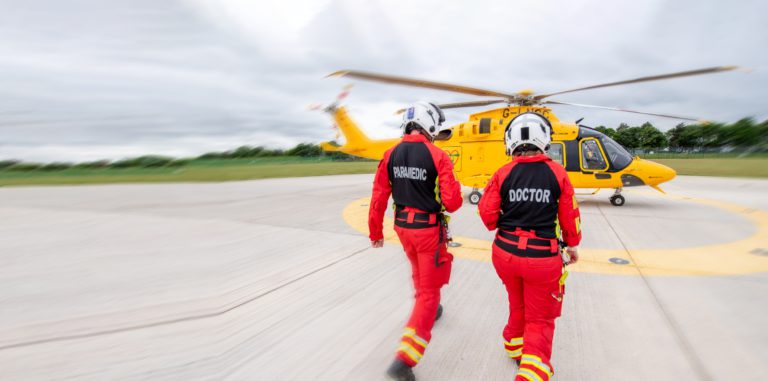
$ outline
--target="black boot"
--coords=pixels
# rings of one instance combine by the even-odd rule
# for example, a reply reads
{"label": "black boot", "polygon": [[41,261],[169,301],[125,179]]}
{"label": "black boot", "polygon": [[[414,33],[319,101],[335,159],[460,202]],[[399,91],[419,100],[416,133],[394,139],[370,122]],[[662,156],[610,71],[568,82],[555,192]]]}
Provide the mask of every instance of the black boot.
{"label": "black boot", "polygon": [[386,374],[391,378],[400,381],[415,381],[415,376],[413,372],[411,367],[401,360],[399,359],[395,359],[388,369]]}
{"label": "black boot", "polygon": [[435,318],[435,321],[438,321],[441,317],[443,313],[443,308],[441,304],[438,307]]}

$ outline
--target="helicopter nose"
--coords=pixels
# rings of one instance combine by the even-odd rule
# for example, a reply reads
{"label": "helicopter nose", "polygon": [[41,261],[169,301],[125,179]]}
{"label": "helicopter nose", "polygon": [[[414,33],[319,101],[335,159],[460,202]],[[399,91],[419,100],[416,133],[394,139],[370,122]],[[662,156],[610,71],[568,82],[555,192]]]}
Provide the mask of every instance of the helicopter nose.
{"label": "helicopter nose", "polygon": [[651,185],[657,185],[671,180],[675,178],[677,174],[675,170],[669,167],[662,164],[647,160],[643,160],[643,172],[646,184]]}

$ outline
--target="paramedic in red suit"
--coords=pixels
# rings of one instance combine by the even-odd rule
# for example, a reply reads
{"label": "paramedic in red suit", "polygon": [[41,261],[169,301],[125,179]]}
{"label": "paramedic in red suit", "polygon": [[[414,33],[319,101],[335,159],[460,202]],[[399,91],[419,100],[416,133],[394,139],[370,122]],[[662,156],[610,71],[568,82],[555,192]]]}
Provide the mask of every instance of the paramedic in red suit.
{"label": "paramedic in red suit", "polygon": [[440,302],[440,288],[449,281],[453,256],[447,251],[446,222],[442,211],[453,213],[463,204],[460,186],[453,174],[453,165],[446,153],[432,144],[444,119],[442,111],[432,103],[418,102],[404,112],[402,141],[384,154],[375,176],[369,212],[370,238],[373,248],[383,247],[383,220],[391,193],[394,203],[395,230],[411,265],[413,284],[415,291],[415,302],[393,362],[387,372],[390,377],[399,380],[415,380],[412,368],[420,362],[431,338],[431,331],[434,323],[442,313]]}
{"label": "paramedic in red suit", "polygon": [[[509,300],[509,320],[503,332],[504,345],[509,356],[519,364],[515,381],[548,381],[554,373],[550,362],[555,319],[560,316],[564,292],[565,264],[578,261],[577,247],[581,239],[580,216],[573,188],[563,167],[546,156],[551,137],[551,125],[545,117],[534,113],[524,113],[512,120],[505,133],[506,154],[513,156],[513,160],[499,169],[489,181],[479,204],[479,213],[486,227],[497,232],[492,248],[492,262],[507,291]],[[558,238],[567,245],[566,254],[561,256]]]}

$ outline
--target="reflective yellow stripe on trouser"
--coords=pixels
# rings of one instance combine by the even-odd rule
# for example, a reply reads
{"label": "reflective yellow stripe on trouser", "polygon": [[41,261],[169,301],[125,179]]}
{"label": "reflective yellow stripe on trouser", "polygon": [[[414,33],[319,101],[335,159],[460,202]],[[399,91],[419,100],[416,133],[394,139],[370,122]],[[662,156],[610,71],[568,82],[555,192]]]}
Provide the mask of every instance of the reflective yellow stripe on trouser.
{"label": "reflective yellow stripe on trouser", "polygon": [[[518,375],[523,377],[532,381],[548,381],[550,377],[554,374],[550,367],[546,364],[543,361],[540,357],[529,354],[524,354],[519,368]],[[537,370],[547,375],[544,379],[536,371]]]}
{"label": "reflective yellow stripe on trouser", "polygon": [[518,358],[522,355],[523,341],[523,337],[516,337],[518,338],[513,338],[508,341],[504,341],[505,350],[508,352],[509,357],[514,359]]}
{"label": "reflective yellow stripe on trouser", "polygon": [[428,342],[415,334],[415,330],[411,328],[406,328],[401,341],[401,344],[397,351],[412,360],[415,365],[422,359],[425,350],[428,344]]}
{"label": "reflective yellow stripe on trouser", "polygon": [[531,370],[523,368],[521,368],[516,375],[522,377],[529,381],[545,381],[535,372]]}
{"label": "reflective yellow stripe on trouser", "polygon": [[418,352],[413,346],[405,342],[401,342],[399,349],[398,347],[398,352],[402,353],[412,360],[414,363],[418,363],[421,359],[423,355]]}

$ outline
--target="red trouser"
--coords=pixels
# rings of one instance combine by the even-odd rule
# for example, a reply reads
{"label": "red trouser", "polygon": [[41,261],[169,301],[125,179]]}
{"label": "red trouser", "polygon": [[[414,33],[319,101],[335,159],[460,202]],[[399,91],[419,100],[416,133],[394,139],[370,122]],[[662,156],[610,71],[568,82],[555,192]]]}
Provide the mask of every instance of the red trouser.
{"label": "red trouser", "polygon": [[[492,260],[497,273],[506,287],[509,298],[509,320],[503,332],[504,345],[511,358],[522,361],[515,381],[547,381],[553,373],[550,361],[554,331],[554,320],[561,314],[563,289],[559,282],[563,272],[563,263],[559,255],[543,258],[535,258],[519,256],[507,252],[494,243],[492,249],[493,255]],[[533,234],[526,232],[517,232],[516,235],[536,238]],[[509,242],[498,235],[497,239]]]}
{"label": "red trouser", "polygon": [[401,344],[395,356],[411,366],[415,366],[420,361],[431,338],[431,332],[440,300],[440,288],[449,282],[453,256],[447,252],[446,242],[442,242],[439,256],[440,266],[435,266],[435,256],[439,243],[438,227],[411,229],[395,226],[394,228],[401,242],[412,267],[412,276],[415,293],[415,304],[401,340]]}

